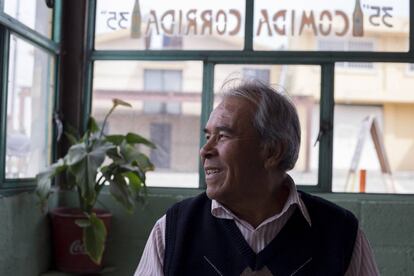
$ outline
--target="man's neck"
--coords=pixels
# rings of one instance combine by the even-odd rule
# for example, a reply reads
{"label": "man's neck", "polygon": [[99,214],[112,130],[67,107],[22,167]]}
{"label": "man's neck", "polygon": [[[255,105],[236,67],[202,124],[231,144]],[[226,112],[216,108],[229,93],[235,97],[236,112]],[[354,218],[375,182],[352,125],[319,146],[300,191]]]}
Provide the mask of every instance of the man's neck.
{"label": "man's neck", "polygon": [[254,196],[242,203],[237,206],[225,206],[228,208],[238,217],[243,220],[247,222],[255,228],[257,228],[262,222],[271,217],[281,212],[289,196],[289,186],[285,185],[284,180],[280,183],[274,184],[274,186],[263,194]]}

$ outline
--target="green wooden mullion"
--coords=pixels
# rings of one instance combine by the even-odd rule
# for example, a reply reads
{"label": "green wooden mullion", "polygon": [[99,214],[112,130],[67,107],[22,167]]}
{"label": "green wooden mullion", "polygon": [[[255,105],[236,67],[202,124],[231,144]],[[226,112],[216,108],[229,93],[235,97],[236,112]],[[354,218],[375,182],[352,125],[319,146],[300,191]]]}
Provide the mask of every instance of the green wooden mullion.
{"label": "green wooden mullion", "polygon": [[334,63],[329,63],[321,65],[321,87],[320,110],[320,131],[322,131],[319,141],[319,159],[318,180],[318,184],[321,192],[332,192],[333,147],[334,99]]}
{"label": "green wooden mullion", "polygon": [[414,5],[412,1],[410,1],[409,10],[409,24],[410,28],[409,33],[409,52],[412,56],[414,53]]}
{"label": "green wooden mullion", "polygon": [[246,0],[245,11],[245,21],[244,42],[244,50],[247,51],[253,51],[253,38],[254,18],[254,0]]}
{"label": "green wooden mullion", "polygon": [[231,64],[240,63],[250,63],[259,62],[265,64],[318,64],[334,62],[396,62],[405,63],[410,62],[414,63],[414,57],[411,53],[405,52],[349,52],[311,51],[215,51],[198,51],[194,50],[184,51],[171,50],[161,51],[138,51],[129,50],[125,51],[113,50],[100,50],[94,51],[91,55],[91,60],[148,60],[159,61],[182,60],[208,60],[215,63]]}
{"label": "green wooden mullion", "polygon": [[28,27],[16,19],[4,13],[0,13],[0,24],[8,28],[12,32],[22,38],[40,47],[48,52],[55,54],[59,54],[59,44],[46,37],[34,30]]}
{"label": "green wooden mullion", "polygon": [[[203,78],[202,97],[201,102],[202,100],[202,107],[200,119],[200,149],[205,143],[204,128],[208,120],[213,107],[214,99],[214,64],[208,61],[204,61],[203,66]],[[199,188],[205,188],[205,178],[203,166],[199,160]]]}
{"label": "green wooden mullion", "polygon": [[[7,102],[8,94],[7,96],[8,84],[8,72],[9,58],[8,60],[10,46],[9,48],[10,32],[4,27],[0,25],[0,50],[1,48],[0,57],[0,81],[1,85],[0,108],[0,117],[1,115],[0,124],[0,133],[1,137],[7,137]],[[5,181],[6,155],[6,139],[0,139],[0,189],[5,187],[4,179]]]}
{"label": "green wooden mullion", "polygon": [[86,48],[84,72],[83,95],[84,99],[83,118],[83,130],[86,130],[89,117],[91,113],[92,105],[92,101],[93,77],[93,73],[94,61],[91,57],[94,51],[95,29],[96,7],[96,0],[89,0],[87,7],[87,23],[86,44]]}
{"label": "green wooden mullion", "polygon": [[[60,73],[59,71],[61,60],[60,54],[55,56],[54,71],[54,78],[55,76],[54,83],[53,101],[52,128],[52,139],[51,160],[53,161],[57,160],[57,149],[58,141],[57,139],[58,131],[56,127],[55,118],[54,119],[55,113],[57,113],[59,117],[60,116],[58,108],[59,107],[60,97],[59,91],[60,85]],[[63,118],[58,118],[61,119]]]}
{"label": "green wooden mullion", "polygon": [[[54,69],[53,67],[54,73],[54,86],[53,99],[52,130],[52,136],[51,157],[51,161],[55,161],[57,158],[57,144],[58,146],[57,136],[58,132],[54,118],[55,113],[59,113],[58,106],[59,108],[60,96],[59,92],[60,84],[60,74],[59,70],[61,61],[61,57],[58,53],[55,56]],[[62,11],[62,0],[57,0],[54,5],[53,12],[52,36],[52,40],[57,43],[60,43],[61,39]]]}
{"label": "green wooden mullion", "polygon": [[52,39],[55,43],[59,43],[61,40],[61,29],[62,19],[61,21],[62,13],[62,1],[64,0],[58,0],[54,2],[53,15],[52,34]]}
{"label": "green wooden mullion", "polygon": [[31,192],[33,191],[36,184],[35,180],[31,178],[29,182],[25,181],[26,182],[19,181],[18,183],[16,182],[9,182],[9,181],[4,185],[6,186],[0,186],[1,187],[0,192],[0,197],[3,196],[11,196],[24,192]]}

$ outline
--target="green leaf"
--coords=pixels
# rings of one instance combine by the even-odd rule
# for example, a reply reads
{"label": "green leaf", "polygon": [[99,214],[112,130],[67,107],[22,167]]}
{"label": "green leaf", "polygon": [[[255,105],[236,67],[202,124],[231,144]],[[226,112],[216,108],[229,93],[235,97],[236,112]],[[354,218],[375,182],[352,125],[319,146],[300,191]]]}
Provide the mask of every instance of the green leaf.
{"label": "green leaf", "polygon": [[126,161],[127,162],[131,164],[134,162],[140,167],[142,171],[146,172],[154,169],[154,166],[146,155],[142,153],[134,146],[129,144],[123,143],[120,146],[120,153]]}
{"label": "green leaf", "polygon": [[47,168],[43,171],[37,174],[36,177],[37,183],[36,194],[39,198],[42,205],[43,208],[46,200],[47,200],[50,193],[51,188],[51,184],[50,179],[60,173],[66,169],[66,166],[63,159],[59,159],[58,161]]}
{"label": "green leaf", "polygon": [[129,181],[129,185],[134,194],[134,196],[137,196],[139,192],[144,185],[144,182],[141,181],[141,178],[139,174],[135,172],[130,171],[123,174],[123,175],[127,177]]}
{"label": "green leaf", "polygon": [[65,161],[69,167],[70,166],[73,165],[81,161],[86,157],[87,153],[86,144],[84,143],[79,143],[74,145],[69,148],[68,152],[65,157]]}
{"label": "green leaf", "polygon": [[112,99],[113,105],[115,107],[119,105],[128,107],[132,107],[132,105],[127,102],[124,101],[117,98],[113,98],[115,99]]}
{"label": "green leaf", "polygon": [[153,171],[154,170],[154,166],[153,164],[147,156],[141,153],[136,156],[135,161],[136,161],[138,166],[145,172],[149,171]]}
{"label": "green leaf", "polygon": [[96,120],[92,117],[90,117],[88,121],[88,129],[90,133],[95,133],[100,131],[100,129],[97,123],[96,124]]}
{"label": "green leaf", "polygon": [[[68,164],[70,164],[70,168],[71,172],[75,175],[76,183],[81,192],[81,196],[86,200],[87,204],[93,205],[96,199],[96,195],[95,186],[98,169],[102,164],[106,156],[106,152],[114,147],[112,144],[105,141],[98,140],[94,144],[91,149],[87,150],[83,143],[82,146],[76,147],[75,146],[71,153],[71,150],[69,150]],[[73,161],[77,161],[76,163]]]}
{"label": "green leaf", "polygon": [[154,144],[145,138],[135,133],[129,133],[126,135],[126,139],[127,143],[132,144],[143,144],[149,147],[154,149],[156,148],[155,144]]}
{"label": "green leaf", "polygon": [[89,227],[91,226],[91,223],[89,219],[76,219],[75,222],[75,224],[79,225],[78,226],[82,228]]}
{"label": "green leaf", "polygon": [[67,137],[71,144],[72,145],[78,143],[78,141],[80,137],[78,130],[76,128],[69,124],[65,124],[64,129],[65,129],[64,133],[66,137]]}
{"label": "green leaf", "polygon": [[115,174],[114,179],[109,181],[110,184],[109,189],[111,193],[117,201],[123,205],[129,212],[132,212],[135,205],[134,197],[131,192],[125,180],[124,176],[120,174]]}
{"label": "green leaf", "polygon": [[97,217],[95,213],[92,213],[89,218],[90,226],[83,228],[83,242],[85,246],[86,251],[89,256],[96,264],[100,264],[102,260],[103,253],[105,248],[105,243],[107,235],[107,231],[105,226],[102,220]]}
{"label": "green leaf", "polygon": [[108,157],[112,159],[114,163],[118,164],[122,164],[126,162],[124,159],[118,151],[118,146],[107,151],[107,153]]}
{"label": "green leaf", "polygon": [[70,145],[74,145],[78,143],[77,137],[71,133],[67,132],[64,132],[64,134],[68,140],[70,144]]}
{"label": "green leaf", "polygon": [[112,143],[116,145],[120,145],[126,138],[126,136],[124,135],[107,135],[105,138],[107,141]]}

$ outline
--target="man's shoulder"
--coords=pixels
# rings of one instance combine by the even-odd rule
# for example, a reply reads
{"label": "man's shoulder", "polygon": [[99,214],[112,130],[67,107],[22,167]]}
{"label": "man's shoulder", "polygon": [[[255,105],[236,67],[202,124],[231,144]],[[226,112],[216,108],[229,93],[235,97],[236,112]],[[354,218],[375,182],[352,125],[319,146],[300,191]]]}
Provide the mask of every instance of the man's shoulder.
{"label": "man's shoulder", "polygon": [[207,196],[205,192],[203,192],[198,195],[184,199],[172,205],[167,212],[167,217],[168,213],[175,212],[181,212],[193,210],[197,209],[197,207],[201,207],[205,205],[206,204],[210,204],[211,201]]}
{"label": "man's shoulder", "polygon": [[302,191],[299,191],[301,198],[305,205],[313,221],[316,217],[323,216],[324,221],[329,218],[335,219],[344,219],[350,222],[357,223],[357,219],[354,214],[350,211],[332,202],[321,197],[309,194]]}

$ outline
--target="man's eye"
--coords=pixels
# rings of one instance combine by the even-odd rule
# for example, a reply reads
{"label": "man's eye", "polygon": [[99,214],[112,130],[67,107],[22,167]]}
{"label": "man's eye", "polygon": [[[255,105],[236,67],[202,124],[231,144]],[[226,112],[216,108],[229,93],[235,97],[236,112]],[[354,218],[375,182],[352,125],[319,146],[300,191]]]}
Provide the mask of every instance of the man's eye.
{"label": "man's eye", "polygon": [[208,140],[210,139],[210,135],[205,135],[205,139]]}

